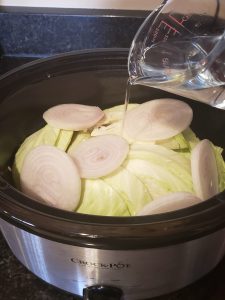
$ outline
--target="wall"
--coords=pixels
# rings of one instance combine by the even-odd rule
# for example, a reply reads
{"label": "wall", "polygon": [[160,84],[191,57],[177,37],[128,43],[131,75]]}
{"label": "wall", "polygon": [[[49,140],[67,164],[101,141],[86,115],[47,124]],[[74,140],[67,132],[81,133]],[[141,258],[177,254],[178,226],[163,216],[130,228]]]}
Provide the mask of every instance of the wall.
{"label": "wall", "polygon": [[0,0],[0,5],[5,6],[13,6],[48,7],[55,7],[78,8],[92,8],[99,9],[103,8],[110,9],[124,9],[149,10],[154,8],[163,1],[159,0]]}

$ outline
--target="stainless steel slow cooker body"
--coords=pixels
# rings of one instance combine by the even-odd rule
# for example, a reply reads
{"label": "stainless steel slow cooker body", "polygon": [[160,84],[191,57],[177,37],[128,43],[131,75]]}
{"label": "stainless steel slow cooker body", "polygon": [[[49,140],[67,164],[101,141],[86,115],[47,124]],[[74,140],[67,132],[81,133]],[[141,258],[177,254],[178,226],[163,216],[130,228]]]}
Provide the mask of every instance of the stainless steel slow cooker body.
{"label": "stainless steel slow cooker body", "polygon": [[[50,284],[77,295],[82,295],[85,288],[92,286],[101,286],[99,293],[106,287],[118,287],[123,293],[123,299],[136,300],[144,299],[171,292],[193,282],[207,273],[215,267],[225,254],[225,192],[196,206],[165,214],[141,217],[105,217],[85,215],[62,211],[39,203],[27,197],[13,187],[11,172],[13,157],[19,145],[26,137],[44,124],[41,117],[44,110],[56,104],[72,102],[94,105],[98,105],[103,108],[123,103],[127,78],[127,57],[128,53],[126,49],[99,49],[65,54],[31,63],[10,72],[0,78],[0,198],[1,230],[13,253],[29,270]],[[225,111],[218,110],[196,102],[187,100],[194,112],[193,130],[202,138],[208,138],[221,147],[225,148],[224,130],[225,126]],[[167,97],[182,98],[158,90],[135,85],[131,90],[132,102],[141,102],[152,99]]]}

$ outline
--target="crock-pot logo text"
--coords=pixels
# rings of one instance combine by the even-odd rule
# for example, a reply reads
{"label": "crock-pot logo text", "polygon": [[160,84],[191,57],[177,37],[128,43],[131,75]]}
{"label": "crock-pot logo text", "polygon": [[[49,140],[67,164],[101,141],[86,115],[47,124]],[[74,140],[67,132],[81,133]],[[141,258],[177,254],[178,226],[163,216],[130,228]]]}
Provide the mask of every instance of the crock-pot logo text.
{"label": "crock-pot logo text", "polygon": [[116,263],[112,263],[94,262],[87,261],[77,258],[71,258],[71,261],[76,264],[83,267],[89,267],[101,269],[107,269],[120,270],[129,268],[130,266],[129,264],[120,262]]}

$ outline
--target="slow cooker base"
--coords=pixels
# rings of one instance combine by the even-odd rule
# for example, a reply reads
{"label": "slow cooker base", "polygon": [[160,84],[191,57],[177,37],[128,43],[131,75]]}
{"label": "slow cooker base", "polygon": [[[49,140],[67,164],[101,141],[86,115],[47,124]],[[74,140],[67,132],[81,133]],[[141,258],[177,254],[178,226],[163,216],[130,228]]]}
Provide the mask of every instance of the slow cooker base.
{"label": "slow cooker base", "polygon": [[115,286],[123,290],[125,300],[139,300],[158,296],[172,292],[192,283],[206,274],[214,268],[221,260],[225,252],[225,244],[224,239],[225,233],[225,229],[219,231],[204,237],[184,243],[166,247],[140,250],[104,250],[89,248],[85,248],[64,244],[49,240],[27,232],[1,220],[1,230],[9,246],[16,257],[23,264],[34,274],[48,283],[73,294],[81,296],[85,287],[97,284]]}

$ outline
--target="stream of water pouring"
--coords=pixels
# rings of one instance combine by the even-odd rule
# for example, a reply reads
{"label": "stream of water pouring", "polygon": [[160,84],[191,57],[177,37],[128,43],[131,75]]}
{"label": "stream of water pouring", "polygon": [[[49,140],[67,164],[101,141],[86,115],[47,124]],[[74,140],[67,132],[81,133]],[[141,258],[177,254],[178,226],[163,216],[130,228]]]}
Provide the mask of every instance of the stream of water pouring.
{"label": "stream of water pouring", "polygon": [[124,108],[123,119],[122,123],[121,134],[123,134],[124,125],[124,121],[126,113],[128,109],[128,107],[130,100],[131,85],[131,81],[129,77],[126,84],[125,96],[124,103]]}
{"label": "stream of water pouring", "polygon": [[130,78],[128,78],[126,86],[125,99],[124,104],[125,112],[126,114],[126,110],[127,111],[130,99],[130,97],[131,83]]}

